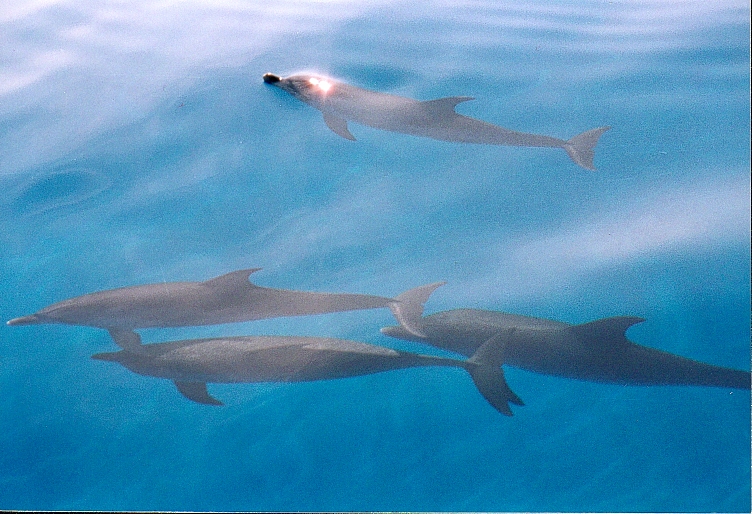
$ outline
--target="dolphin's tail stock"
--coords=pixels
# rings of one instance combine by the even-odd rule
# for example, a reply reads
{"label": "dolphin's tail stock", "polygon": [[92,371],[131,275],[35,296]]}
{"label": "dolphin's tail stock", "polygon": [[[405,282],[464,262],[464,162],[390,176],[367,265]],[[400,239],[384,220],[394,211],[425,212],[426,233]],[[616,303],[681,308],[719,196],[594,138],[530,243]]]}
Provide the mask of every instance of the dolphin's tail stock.
{"label": "dolphin's tail stock", "polygon": [[417,287],[404,292],[396,297],[394,302],[390,303],[389,307],[395,318],[403,329],[413,336],[422,339],[426,338],[425,334],[421,331],[420,326],[424,305],[434,290],[447,282],[437,282]]}
{"label": "dolphin's tail stock", "polygon": [[506,382],[501,366],[503,362],[504,340],[512,336],[515,329],[509,329],[501,332],[489,339],[466,361],[467,369],[471,376],[474,383],[479,391],[490,404],[498,411],[507,416],[513,416],[509,403],[521,406],[525,405],[521,399],[511,390]]}
{"label": "dolphin's tail stock", "polygon": [[586,131],[573,137],[566,142],[563,147],[574,162],[580,166],[588,170],[595,171],[593,160],[594,158],[594,150],[597,143],[602,134],[612,127],[606,126]]}

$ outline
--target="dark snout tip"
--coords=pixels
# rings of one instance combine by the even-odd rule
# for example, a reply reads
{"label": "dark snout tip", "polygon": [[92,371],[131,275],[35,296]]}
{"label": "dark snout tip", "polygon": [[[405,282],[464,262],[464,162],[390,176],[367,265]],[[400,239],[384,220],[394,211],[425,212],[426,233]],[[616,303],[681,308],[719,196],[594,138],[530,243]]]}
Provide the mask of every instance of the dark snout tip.
{"label": "dark snout tip", "polygon": [[264,82],[268,84],[274,84],[281,81],[280,77],[274,74],[270,73],[264,73],[263,78]]}

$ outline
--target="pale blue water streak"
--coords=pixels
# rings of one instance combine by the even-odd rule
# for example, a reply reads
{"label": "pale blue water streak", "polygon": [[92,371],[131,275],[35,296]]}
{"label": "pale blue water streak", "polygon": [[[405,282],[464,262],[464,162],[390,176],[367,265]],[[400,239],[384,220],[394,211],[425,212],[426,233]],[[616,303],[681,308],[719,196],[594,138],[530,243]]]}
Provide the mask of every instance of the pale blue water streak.
{"label": "pale blue water streak", "polygon": [[[636,315],[648,319],[628,332],[633,341],[711,363],[749,370],[750,201],[749,4],[735,1],[553,2],[308,2],[58,3],[53,0],[0,6],[0,318],[6,320],[85,292],[139,283],[204,279],[243,267],[263,267],[253,281],[271,287],[393,295],[416,285],[446,279],[427,305],[428,313],[461,306],[495,309],[577,323],[614,315]],[[227,406],[214,408],[189,403],[166,381],[138,376],[114,365],[90,360],[90,354],[115,349],[106,332],[89,327],[0,327],[0,509],[27,509],[738,511],[750,510],[750,396],[742,392],[688,387],[620,387],[547,377],[510,369],[507,382],[527,402],[508,419],[487,406],[462,370],[424,369],[312,384],[209,386]],[[420,99],[474,95],[458,111],[505,127],[566,138],[598,125],[613,125],[596,148],[596,173],[582,171],[560,150],[446,144],[352,125],[355,144],[329,132],[318,112],[261,83],[264,71],[286,75],[308,68],[364,87]],[[422,351],[431,350],[383,337],[377,329],[395,322],[385,310],[210,327],[143,331],[146,342],[235,334],[327,335]]]}

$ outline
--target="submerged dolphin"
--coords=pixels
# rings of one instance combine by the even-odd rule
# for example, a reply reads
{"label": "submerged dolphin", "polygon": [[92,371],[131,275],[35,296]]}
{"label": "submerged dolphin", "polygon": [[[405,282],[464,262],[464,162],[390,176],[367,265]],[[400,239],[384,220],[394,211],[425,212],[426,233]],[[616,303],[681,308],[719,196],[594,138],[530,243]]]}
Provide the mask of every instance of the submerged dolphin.
{"label": "submerged dolphin", "polygon": [[[395,299],[361,294],[321,293],[268,288],[249,283],[249,275],[261,268],[235,271],[203,282],[176,282],[141,285],[96,292],[55,303],[34,314],[9,320],[7,325],[24,325],[54,323],[89,326],[107,329],[118,344],[123,348],[140,347],[140,340],[133,330],[140,328],[193,326],[240,322],[278,317],[296,316],[388,307],[398,319],[402,319],[399,303]],[[410,320],[402,320],[407,327]],[[435,284],[423,287],[435,288]]]}
{"label": "submerged dolphin", "polygon": [[440,366],[459,367],[468,371],[480,392],[492,406],[505,415],[512,415],[507,402],[521,404],[520,400],[506,387],[497,348],[490,344],[484,345],[468,360],[460,360],[416,354],[353,341],[329,338],[278,336],[251,336],[188,340],[142,345],[138,351],[122,350],[117,352],[96,354],[91,357],[98,360],[117,362],[135,373],[172,380],[180,393],[192,401],[212,405],[223,404],[208,394],[206,383],[276,382],[297,382],[336,379],[420,366]]}
{"label": "submerged dolphin", "polygon": [[356,138],[348,131],[347,122],[351,121],[378,129],[454,142],[515,146],[563,148],[574,162],[585,169],[594,170],[594,149],[600,136],[611,127],[600,127],[582,133],[567,140],[546,136],[513,131],[479,120],[458,114],[454,110],[457,104],[474,99],[470,97],[449,97],[426,101],[421,101],[359,88],[328,78],[302,74],[283,78],[267,72],[263,77],[264,82],[275,86],[322,112],[326,124],[334,132],[344,138],[352,140]]}
{"label": "submerged dolphin", "polygon": [[[458,309],[441,312],[423,317],[423,305],[433,290],[426,289],[420,292],[406,292],[396,298],[401,301],[403,317],[414,327],[410,331],[404,326],[382,327],[381,332],[392,337],[424,343],[469,356],[480,347],[490,342],[501,347],[503,364],[545,374],[590,381],[628,385],[684,385],[718,387],[750,390],[750,372],[711,365],[633,343],[626,338],[625,331],[631,326],[645,320],[637,317],[613,317],[576,325],[545,319],[477,309]],[[413,332],[423,332],[422,337]]]}

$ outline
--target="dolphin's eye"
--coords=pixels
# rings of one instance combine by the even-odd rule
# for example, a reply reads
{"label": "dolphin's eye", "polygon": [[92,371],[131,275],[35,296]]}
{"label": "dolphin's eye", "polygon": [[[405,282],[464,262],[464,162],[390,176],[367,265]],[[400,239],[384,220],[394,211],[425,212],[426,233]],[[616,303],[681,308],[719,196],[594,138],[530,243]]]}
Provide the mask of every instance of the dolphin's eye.
{"label": "dolphin's eye", "polygon": [[313,77],[308,80],[311,85],[315,86],[323,92],[326,93],[331,89],[332,85],[330,82]]}

